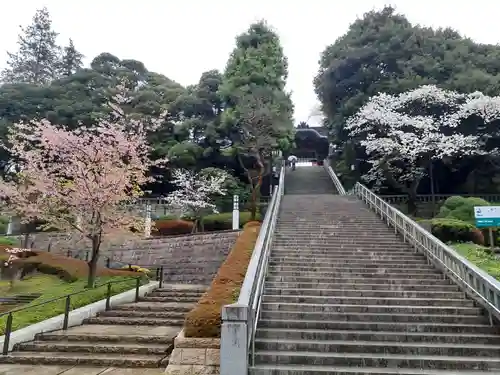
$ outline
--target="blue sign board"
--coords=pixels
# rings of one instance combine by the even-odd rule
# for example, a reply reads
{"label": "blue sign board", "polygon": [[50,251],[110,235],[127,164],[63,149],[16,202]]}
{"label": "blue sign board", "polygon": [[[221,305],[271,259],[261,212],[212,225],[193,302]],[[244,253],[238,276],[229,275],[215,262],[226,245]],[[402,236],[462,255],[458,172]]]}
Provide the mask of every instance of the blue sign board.
{"label": "blue sign board", "polygon": [[480,228],[491,227],[500,227],[500,206],[478,206],[474,208],[475,220],[476,227]]}

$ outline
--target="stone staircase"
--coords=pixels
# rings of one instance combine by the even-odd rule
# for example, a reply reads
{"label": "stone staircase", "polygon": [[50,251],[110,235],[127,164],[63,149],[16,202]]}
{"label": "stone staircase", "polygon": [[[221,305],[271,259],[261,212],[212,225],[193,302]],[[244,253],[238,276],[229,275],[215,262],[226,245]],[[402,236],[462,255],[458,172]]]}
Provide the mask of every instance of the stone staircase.
{"label": "stone staircase", "polygon": [[114,367],[166,367],[173,347],[173,341],[182,328],[185,314],[192,309],[205,290],[205,286],[172,284],[156,290],[136,303],[126,304],[114,307],[109,311],[100,313],[97,317],[88,319],[82,325],[63,330],[38,334],[34,341],[16,345],[13,351],[7,356],[0,356],[0,363],[47,365],[76,365]]}
{"label": "stone staircase", "polygon": [[[254,375],[311,375],[315,374],[370,375],[392,374],[407,375],[445,375],[500,374],[500,329],[490,325],[487,315],[455,285],[404,242],[360,201],[354,197],[320,193],[328,191],[324,178],[318,182],[309,178],[321,170],[310,170],[288,172],[287,181],[292,180],[283,199],[274,238],[255,342],[255,361],[249,372]],[[308,190],[305,186],[311,186],[314,193],[310,195],[299,194]]]}
{"label": "stone staircase", "polygon": [[113,251],[118,266],[124,264],[158,266],[164,266],[163,287],[142,298],[138,302],[113,307],[110,311],[101,312],[97,316],[84,321],[83,325],[53,332],[38,334],[34,341],[16,345],[13,351],[6,356],[0,356],[0,363],[43,365],[70,365],[126,367],[166,367],[173,347],[173,340],[183,327],[185,314],[191,310],[209,285],[221,264],[234,244],[239,232],[232,231],[186,236],[177,236],[164,239],[139,240],[135,246],[129,244]]}
{"label": "stone staircase", "polygon": [[323,166],[309,166],[305,167],[301,166],[296,168],[295,172],[288,168],[285,177],[285,194],[289,195],[306,194],[334,194],[335,190],[330,178],[325,171]]}

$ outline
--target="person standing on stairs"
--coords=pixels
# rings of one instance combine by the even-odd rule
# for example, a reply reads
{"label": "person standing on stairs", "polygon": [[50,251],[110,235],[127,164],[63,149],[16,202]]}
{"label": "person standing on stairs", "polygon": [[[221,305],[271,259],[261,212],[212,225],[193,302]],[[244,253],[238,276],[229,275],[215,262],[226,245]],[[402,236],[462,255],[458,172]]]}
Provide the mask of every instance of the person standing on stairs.
{"label": "person standing on stairs", "polygon": [[296,164],[296,163],[298,159],[295,155],[290,155],[287,160],[288,160],[288,163],[289,161],[291,168],[292,166],[292,170],[295,170]]}

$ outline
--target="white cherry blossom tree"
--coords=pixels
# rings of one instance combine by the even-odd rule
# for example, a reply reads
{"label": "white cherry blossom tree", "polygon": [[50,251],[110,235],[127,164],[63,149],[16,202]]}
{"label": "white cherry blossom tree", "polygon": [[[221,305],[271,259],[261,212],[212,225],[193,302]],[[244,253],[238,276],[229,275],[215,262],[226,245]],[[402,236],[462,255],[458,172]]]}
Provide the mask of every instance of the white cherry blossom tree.
{"label": "white cherry blossom tree", "polygon": [[195,224],[192,231],[199,229],[203,230],[202,215],[209,213],[217,213],[217,207],[213,202],[213,198],[219,195],[226,195],[227,191],[224,187],[224,183],[230,175],[221,170],[213,171],[209,174],[200,172],[200,174],[190,170],[180,169],[176,169],[172,171],[172,183],[178,187],[178,189],[169,194],[166,198],[167,203],[187,214],[193,215],[195,219]]}
{"label": "white cherry blossom tree", "polygon": [[365,149],[372,169],[363,177],[366,181],[374,184],[374,188],[379,188],[385,181],[408,195],[410,211],[415,211],[415,201],[418,187],[421,180],[426,175],[433,160],[442,160],[446,158],[458,158],[468,155],[477,155],[483,152],[481,141],[478,135],[464,135],[460,129],[463,108],[470,99],[469,96],[452,91],[444,90],[432,85],[428,85],[397,95],[381,93],[373,97],[352,117],[347,121],[346,128],[352,137],[360,139],[360,143]]}

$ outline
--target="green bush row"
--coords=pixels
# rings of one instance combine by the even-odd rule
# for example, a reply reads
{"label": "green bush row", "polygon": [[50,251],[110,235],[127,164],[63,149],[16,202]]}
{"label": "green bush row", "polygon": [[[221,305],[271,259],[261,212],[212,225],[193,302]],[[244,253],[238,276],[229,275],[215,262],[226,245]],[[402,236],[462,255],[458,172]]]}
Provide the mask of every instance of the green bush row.
{"label": "green bush row", "polygon": [[455,219],[439,218],[431,219],[431,230],[432,234],[444,242],[472,242],[480,244],[484,244],[484,237],[481,231],[479,230],[473,225],[464,221]]}
{"label": "green bush row", "polygon": [[[213,231],[228,230],[232,229],[232,212],[223,212],[225,213],[213,214],[203,217],[203,226],[205,231]],[[240,228],[251,220],[251,212],[240,212],[239,216],[239,220]],[[163,221],[176,220],[179,218],[169,215],[159,217],[156,221]],[[194,218],[187,216],[182,217],[183,220],[192,221]],[[261,214],[257,213],[256,221],[261,221]]]}
{"label": "green bush row", "polygon": [[[489,244],[489,238],[487,230],[482,230],[475,227],[474,206],[489,206],[490,203],[481,198],[471,197],[454,196],[448,198],[443,204],[437,216],[430,221],[432,234],[445,242],[472,242],[481,245]],[[495,230],[494,240],[497,245],[498,237]]]}

